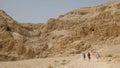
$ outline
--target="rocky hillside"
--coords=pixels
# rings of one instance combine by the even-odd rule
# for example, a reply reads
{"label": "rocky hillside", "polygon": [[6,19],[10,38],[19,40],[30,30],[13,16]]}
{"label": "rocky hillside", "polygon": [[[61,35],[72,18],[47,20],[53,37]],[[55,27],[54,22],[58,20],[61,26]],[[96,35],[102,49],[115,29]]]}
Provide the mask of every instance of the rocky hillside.
{"label": "rocky hillside", "polygon": [[61,15],[56,19],[54,19],[52,18],[47,21],[47,23],[38,24],[24,23],[19,23],[6,14],[3,10],[0,10],[0,60],[17,60],[33,58],[45,57],[62,56],[68,56],[68,55],[81,53],[81,51],[90,50],[91,50],[95,47],[93,46],[102,46],[106,45],[110,46],[115,45],[119,45],[120,43],[120,2],[107,2],[109,3],[102,4],[97,6],[87,7],[82,8],[71,11],[63,15]]}

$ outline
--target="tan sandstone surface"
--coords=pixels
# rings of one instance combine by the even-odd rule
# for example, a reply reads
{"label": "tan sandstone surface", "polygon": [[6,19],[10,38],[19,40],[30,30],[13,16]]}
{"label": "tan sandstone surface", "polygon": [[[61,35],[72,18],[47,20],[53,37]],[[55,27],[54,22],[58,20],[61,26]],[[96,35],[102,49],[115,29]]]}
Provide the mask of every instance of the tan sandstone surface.
{"label": "tan sandstone surface", "polygon": [[[77,9],[76,9],[58,17],[59,18],[51,18],[45,23],[37,23],[39,24],[28,23],[18,22],[16,21],[8,15],[5,11],[1,10],[0,11],[0,68],[120,68],[120,2],[110,2],[95,6],[85,7]],[[92,56],[92,57],[91,61],[86,60],[85,62],[81,56],[81,52],[91,52]],[[96,60],[95,55],[96,51],[100,53],[101,57],[99,60]]]}

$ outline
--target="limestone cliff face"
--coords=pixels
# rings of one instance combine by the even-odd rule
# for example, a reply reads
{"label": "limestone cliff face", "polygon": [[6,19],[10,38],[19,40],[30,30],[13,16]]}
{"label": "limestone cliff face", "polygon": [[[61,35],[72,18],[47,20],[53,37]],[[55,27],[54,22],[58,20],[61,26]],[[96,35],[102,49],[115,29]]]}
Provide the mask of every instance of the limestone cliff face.
{"label": "limestone cliff face", "polygon": [[120,44],[120,2],[111,2],[100,5],[91,7],[87,7],[74,10],[67,13],[63,15],[61,15],[56,19],[50,18],[47,23],[38,24],[26,23],[19,23],[14,20],[9,16],[2,10],[0,10],[0,60],[16,60],[33,58],[46,57],[61,56],[65,56],[73,54],[81,53],[81,51],[84,51],[92,48],[93,46],[98,45],[108,45],[115,45]]}
{"label": "limestone cliff face", "polygon": [[[0,10],[0,60],[17,60],[25,58],[35,57],[35,53],[33,49],[30,47],[24,45],[25,41],[26,41],[26,37],[23,36],[31,36],[29,32],[30,32],[30,31],[22,26],[10,17],[2,10]],[[32,56],[30,53],[29,55],[29,52],[33,52]],[[23,58],[22,56],[23,54]]]}

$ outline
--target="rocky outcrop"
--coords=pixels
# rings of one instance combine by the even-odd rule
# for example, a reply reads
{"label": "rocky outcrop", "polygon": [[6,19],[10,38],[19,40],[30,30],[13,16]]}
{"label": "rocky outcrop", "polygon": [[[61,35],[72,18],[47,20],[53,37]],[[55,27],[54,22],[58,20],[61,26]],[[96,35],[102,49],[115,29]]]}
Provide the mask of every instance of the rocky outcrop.
{"label": "rocky outcrop", "polygon": [[120,44],[119,42],[120,38],[120,17],[119,13],[120,9],[120,2],[111,2],[100,5],[91,7],[87,7],[74,10],[63,15],[60,15],[57,19],[51,18],[47,21],[47,23],[38,24],[26,23],[19,23],[6,14],[3,10],[0,10],[0,60],[17,60],[33,58],[45,57],[62,56],[68,56],[68,55],[81,53],[81,51],[83,51],[87,50],[96,45],[98,45],[101,43],[103,44],[101,45],[108,44],[106,45],[113,44]]}

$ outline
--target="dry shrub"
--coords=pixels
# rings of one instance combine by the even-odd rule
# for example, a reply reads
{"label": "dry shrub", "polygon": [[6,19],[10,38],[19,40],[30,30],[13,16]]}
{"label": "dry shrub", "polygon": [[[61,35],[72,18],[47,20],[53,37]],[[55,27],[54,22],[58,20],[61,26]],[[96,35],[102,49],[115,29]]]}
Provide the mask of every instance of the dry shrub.
{"label": "dry shrub", "polygon": [[53,67],[50,63],[48,67],[49,68],[53,68]]}

